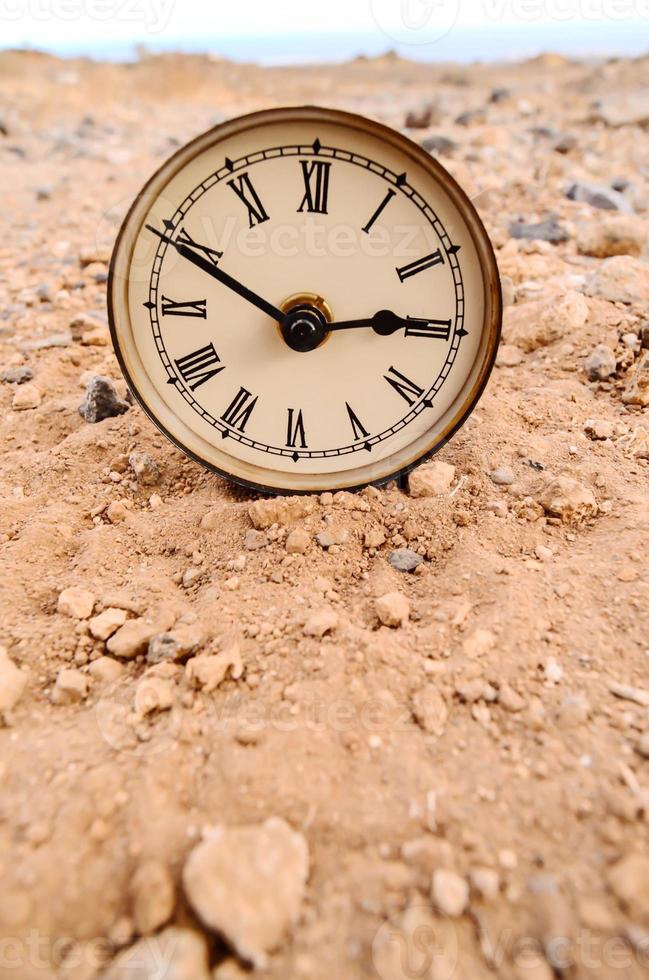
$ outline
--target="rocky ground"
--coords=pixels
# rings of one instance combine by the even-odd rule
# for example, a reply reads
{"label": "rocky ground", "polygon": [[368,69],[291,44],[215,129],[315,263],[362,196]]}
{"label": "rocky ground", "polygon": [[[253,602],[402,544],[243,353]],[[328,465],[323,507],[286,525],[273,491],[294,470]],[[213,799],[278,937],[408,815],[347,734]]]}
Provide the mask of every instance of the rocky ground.
{"label": "rocky ground", "polygon": [[[507,68],[413,65],[390,56],[341,66],[266,70],[203,58],[156,57],[124,67],[8,52],[0,56],[0,167],[4,232],[0,246],[1,605],[0,610],[0,978],[223,980],[251,977],[448,980],[643,977],[649,973],[649,417],[649,59],[585,65],[550,56]],[[465,427],[407,486],[273,501],[237,490],[183,457],[127,402],[106,326],[105,287],[110,244],[133,194],[174,148],[230,114],[302,101],[353,109],[403,129],[438,156],[474,198],[496,246],[506,302],[503,343],[487,393]],[[113,414],[96,422],[97,397],[83,398],[96,375],[114,383]]]}

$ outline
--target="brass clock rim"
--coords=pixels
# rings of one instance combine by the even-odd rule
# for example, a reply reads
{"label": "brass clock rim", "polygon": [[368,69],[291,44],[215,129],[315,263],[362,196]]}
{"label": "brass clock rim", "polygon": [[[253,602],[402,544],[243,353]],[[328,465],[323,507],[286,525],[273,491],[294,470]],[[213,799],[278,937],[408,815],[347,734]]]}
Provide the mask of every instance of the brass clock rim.
{"label": "brass clock rim", "polygon": [[[228,120],[199,135],[172,154],[150,177],[136,196],[122,223],[112,252],[107,287],[108,320],[114,351],[126,382],[134,398],[155,426],[184,454],[209,470],[244,488],[274,495],[303,495],[323,492],[323,487],[270,486],[231,472],[202,457],[169,430],[145,400],[130,372],[120,343],[114,294],[117,282],[116,269],[132,218],[151,187],[165,173],[167,185],[186,164],[186,158],[192,159],[208,139],[210,145],[241,131],[275,123],[302,120],[327,122],[342,125],[364,134],[369,133],[408,155],[440,184],[462,216],[476,251],[482,272],[484,311],[481,345],[474,364],[482,354],[480,368],[469,391],[463,395],[460,407],[432,445],[397,468],[377,478],[349,484],[345,480],[346,470],[330,474],[329,487],[356,492],[368,486],[379,486],[404,477],[416,467],[436,454],[464,424],[477,404],[489,380],[495,363],[502,327],[502,298],[499,274],[494,250],[481,218],[468,196],[455,179],[437,160],[412,140],[388,126],[358,114],[318,106],[305,105],[270,108],[249,113]],[[143,220],[132,237],[128,258],[130,263]],[[314,484],[319,475],[313,474]]]}

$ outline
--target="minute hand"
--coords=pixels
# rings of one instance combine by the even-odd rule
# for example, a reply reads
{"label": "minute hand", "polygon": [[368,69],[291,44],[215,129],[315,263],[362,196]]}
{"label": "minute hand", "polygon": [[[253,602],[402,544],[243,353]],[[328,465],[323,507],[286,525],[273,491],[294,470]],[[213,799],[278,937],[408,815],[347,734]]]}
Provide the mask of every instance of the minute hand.
{"label": "minute hand", "polygon": [[162,240],[176,249],[180,255],[213,277],[278,322],[283,320],[284,314],[281,310],[258,295],[242,283],[196,252],[189,246],[175,240],[147,224],[146,228]]}

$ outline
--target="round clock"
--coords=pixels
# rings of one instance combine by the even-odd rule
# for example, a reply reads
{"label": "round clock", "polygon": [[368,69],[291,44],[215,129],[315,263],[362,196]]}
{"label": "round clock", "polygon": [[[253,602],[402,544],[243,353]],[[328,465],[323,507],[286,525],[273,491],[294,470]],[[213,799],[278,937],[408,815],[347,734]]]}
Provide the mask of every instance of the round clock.
{"label": "round clock", "polygon": [[401,134],[361,116],[314,106],[265,110],[228,121],[184,146],[148,181],[126,217],[114,248],[109,281],[109,317],[116,354],[133,394],[156,425],[190,457],[238,483],[270,492],[313,492],[377,484],[404,473],[441,447],[467,418],[486,384],[498,346],[501,318],[500,285],[493,251],[480,219],[463,191],[436,160]]}

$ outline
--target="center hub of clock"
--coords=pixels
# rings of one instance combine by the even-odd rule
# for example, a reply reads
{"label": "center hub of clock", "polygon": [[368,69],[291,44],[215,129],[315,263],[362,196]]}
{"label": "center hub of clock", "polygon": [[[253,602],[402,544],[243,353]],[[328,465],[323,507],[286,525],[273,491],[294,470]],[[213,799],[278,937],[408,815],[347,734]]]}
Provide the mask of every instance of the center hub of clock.
{"label": "center hub of clock", "polygon": [[326,301],[322,297],[309,293],[301,293],[292,296],[279,305],[286,315],[278,328],[285,343],[293,350],[299,352],[306,352],[313,351],[323,343],[329,335],[327,327],[332,317],[331,311]]}

